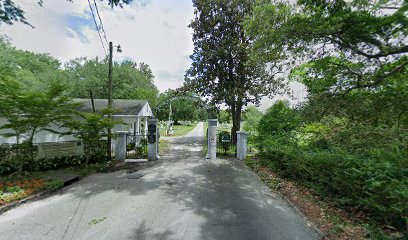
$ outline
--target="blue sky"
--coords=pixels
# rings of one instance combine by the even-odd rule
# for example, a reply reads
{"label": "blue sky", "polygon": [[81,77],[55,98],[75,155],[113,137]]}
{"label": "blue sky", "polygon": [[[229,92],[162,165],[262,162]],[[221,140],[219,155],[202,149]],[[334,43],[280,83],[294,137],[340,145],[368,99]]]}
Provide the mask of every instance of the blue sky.
{"label": "blue sky", "polygon": [[77,36],[81,42],[87,43],[89,40],[86,35],[81,30],[85,27],[95,28],[95,24],[92,18],[92,16],[88,15],[88,17],[77,16],[73,15],[67,15],[66,18],[65,23],[66,21],[66,27],[78,34],[76,35],[72,34],[70,31],[66,31],[67,37],[74,38]]}

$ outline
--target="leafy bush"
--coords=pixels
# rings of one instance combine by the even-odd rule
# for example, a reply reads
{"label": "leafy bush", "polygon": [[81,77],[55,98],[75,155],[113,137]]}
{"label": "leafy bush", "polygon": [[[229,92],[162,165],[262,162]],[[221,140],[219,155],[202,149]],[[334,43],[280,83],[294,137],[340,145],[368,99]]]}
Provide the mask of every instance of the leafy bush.
{"label": "leafy bush", "polygon": [[54,191],[64,186],[64,182],[62,181],[56,180],[52,180],[54,181],[50,181],[46,183],[45,188],[49,190]]}
{"label": "leafy bush", "polygon": [[249,133],[250,136],[254,136],[258,134],[257,130],[259,121],[260,121],[263,116],[262,112],[258,110],[255,106],[250,106],[245,112],[243,115],[244,122],[243,127],[244,130]]}
{"label": "leafy bush", "polygon": [[5,161],[0,161],[0,175],[3,176],[17,171],[18,167],[18,162],[16,161],[11,160],[7,160]]}
{"label": "leafy bush", "polygon": [[372,218],[380,222],[391,223],[395,226],[401,226],[408,215],[408,167],[407,156],[398,151],[378,151],[370,156],[353,154],[341,149],[320,150],[312,149],[308,151],[290,141],[284,136],[272,136],[263,141],[265,145],[263,154],[270,161],[264,161],[265,165],[276,170],[283,176],[297,180],[310,187],[317,193],[324,197],[329,198],[341,206],[360,209],[373,217]]}
{"label": "leafy bush", "polygon": [[300,118],[297,112],[289,107],[289,103],[286,101],[277,101],[274,105],[269,108],[265,114],[260,120],[258,126],[258,133],[264,135],[272,135],[284,133],[288,132],[298,127],[300,123]]}
{"label": "leafy bush", "polygon": [[287,104],[278,102],[272,106],[260,121],[258,127],[259,134],[257,141],[264,159],[261,163],[266,166],[275,170],[284,177],[293,179],[311,188],[316,193],[334,202],[340,206],[364,212],[374,220],[381,223],[391,225],[400,229],[404,229],[408,215],[408,164],[408,138],[406,132],[399,130],[380,126],[374,127],[353,122],[341,117],[325,116],[318,122],[300,123],[300,119],[295,110],[289,108]]}
{"label": "leafy bush", "polygon": [[38,170],[47,170],[63,168],[64,167],[79,166],[85,163],[84,157],[82,156],[68,156],[66,157],[45,158],[42,158],[36,161],[38,168]]}

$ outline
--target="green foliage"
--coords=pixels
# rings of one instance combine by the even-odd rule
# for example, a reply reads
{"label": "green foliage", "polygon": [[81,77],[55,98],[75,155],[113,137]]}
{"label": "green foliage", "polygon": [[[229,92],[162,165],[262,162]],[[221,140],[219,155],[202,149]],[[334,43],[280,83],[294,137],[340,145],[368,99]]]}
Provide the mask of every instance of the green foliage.
{"label": "green foliage", "polygon": [[63,157],[45,158],[37,159],[35,165],[27,166],[27,170],[37,170],[37,171],[58,169],[66,167],[77,166],[78,166],[82,165],[85,161],[84,162],[84,157],[80,156],[72,156],[68,157]]}
{"label": "green foliage", "polygon": [[232,121],[232,117],[230,112],[227,110],[220,110],[218,118],[218,121],[221,123],[230,123]]}
{"label": "green foliage", "polygon": [[74,105],[65,94],[66,83],[65,76],[59,68],[59,62],[48,55],[42,54],[36,54],[15,49],[5,40],[0,37],[0,44],[2,47],[0,50],[0,55],[5,55],[4,60],[0,64],[0,101],[2,105],[0,109],[0,116],[8,120],[5,125],[0,126],[1,130],[6,129],[11,131],[2,132],[4,136],[9,137],[13,136],[17,138],[18,144],[22,134],[28,134],[26,141],[32,146],[33,137],[36,133],[44,130],[53,131],[47,128],[52,124],[58,125],[71,118],[72,110]]}
{"label": "green foliage", "polygon": [[294,110],[288,111],[284,108],[276,108],[274,114],[266,114],[260,122],[258,132],[267,133],[258,137],[260,151],[265,157],[264,164],[279,171],[284,176],[295,179],[312,188],[319,194],[334,201],[341,206],[363,211],[379,223],[391,225],[401,230],[405,227],[408,211],[406,206],[408,189],[407,178],[408,150],[407,146],[408,106],[408,89],[406,83],[408,61],[406,40],[408,32],[407,1],[342,1],[308,1],[300,0],[295,3],[280,3],[276,1],[259,0],[251,15],[247,19],[245,23],[247,34],[255,39],[252,57],[253,61],[270,64],[272,75],[283,70],[290,70],[289,80],[302,82],[308,90],[308,100]]}
{"label": "green foliage", "polygon": [[191,56],[193,62],[191,68],[187,71],[187,75],[192,78],[186,78],[186,86],[193,89],[203,97],[207,98],[215,105],[220,105],[225,104],[228,108],[232,116],[232,122],[233,142],[235,142],[235,132],[240,129],[241,117],[242,108],[250,103],[258,103],[264,94],[269,94],[276,90],[278,80],[270,78],[266,73],[264,64],[256,64],[250,60],[249,56],[253,40],[245,33],[243,23],[246,15],[251,13],[253,5],[253,0],[213,1],[208,1],[194,0],[193,4],[195,8],[195,16],[190,25],[194,32],[193,34],[194,52]]}
{"label": "green foliage", "polygon": [[244,113],[243,117],[244,123],[243,129],[247,132],[248,132],[250,137],[258,135],[257,128],[258,128],[258,124],[261,119],[263,115],[263,113],[254,106],[249,106]]}
{"label": "green foliage", "polygon": [[34,156],[36,152],[36,148],[26,143],[21,144],[4,144],[0,145],[0,176],[4,176],[22,169],[26,164],[31,164],[33,160],[33,156]]}
{"label": "green foliage", "polygon": [[0,109],[0,116],[4,117],[9,122],[0,127],[0,129],[9,129],[13,131],[12,133],[5,133],[4,136],[16,136],[17,140],[21,134],[29,132],[27,141],[32,145],[33,138],[36,133],[44,130],[51,131],[53,130],[47,128],[52,124],[59,124],[70,119],[74,105],[64,94],[64,86],[57,82],[51,83],[49,87],[42,90],[42,92],[24,88],[21,84],[16,81],[0,81],[0,85],[5,87],[0,89],[1,98],[0,100],[5,107]]}
{"label": "green foliage", "polygon": [[[324,84],[320,87],[331,85],[330,93],[347,93],[356,89],[366,90],[385,83],[397,75],[406,75],[408,62],[407,56],[408,48],[406,41],[408,32],[406,28],[408,23],[407,10],[408,2],[403,0],[393,1],[378,1],[374,4],[370,1],[355,0],[351,1],[308,1],[300,0],[295,4],[277,3],[273,1],[259,0],[251,16],[247,18],[246,25],[247,34],[255,39],[253,56],[256,61],[263,62],[272,62],[278,71],[284,66],[294,66],[305,63],[315,71],[306,73],[309,77],[314,74],[314,80]],[[272,75],[276,72],[272,70]]]}
{"label": "green foliage", "polygon": [[383,152],[368,158],[363,156],[353,155],[341,150],[322,151],[313,151],[307,152],[299,150],[296,145],[282,145],[282,143],[272,139],[267,141],[269,145],[265,150],[266,154],[273,162],[273,167],[278,170],[284,176],[298,180],[314,189],[317,193],[330,199],[342,206],[360,209],[371,215],[373,219],[385,223],[387,222],[399,227],[403,222],[403,218],[407,213],[408,209],[405,203],[408,199],[408,192],[407,163],[402,160],[405,156],[401,156],[398,152],[388,153]]}
{"label": "green foliage", "polygon": [[333,201],[343,207],[362,210],[374,220],[381,223],[389,223],[399,228],[403,226],[408,210],[406,203],[408,199],[408,149],[406,145],[408,136],[388,129],[380,128],[379,129],[351,122],[347,119],[330,116],[322,118],[320,122],[313,122],[301,125],[299,123],[299,115],[283,103],[277,103],[268,110],[259,123],[259,132],[263,133],[257,139],[261,152],[265,159],[263,164],[278,171],[282,176],[296,180],[311,188],[318,194]]}
{"label": "green foliage", "polygon": [[[155,105],[158,91],[154,83],[154,77],[150,68],[147,64],[143,63],[138,64],[131,61],[124,61],[120,63],[115,62],[113,65],[113,74],[112,78],[113,86],[113,98],[124,99],[146,99],[152,107]],[[92,91],[94,98],[107,98],[108,94],[107,84],[108,68],[108,58],[101,60],[97,58],[93,59],[79,58],[70,61],[65,66],[65,68],[70,80],[69,96],[75,98],[90,98],[90,91]]]}
{"label": "green foliage", "polygon": [[289,103],[285,101],[278,101],[269,108],[265,114],[260,120],[258,126],[258,132],[263,135],[274,135],[285,134],[293,130],[298,127],[300,122],[300,118],[296,111],[289,107]]}
{"label": "green foliage", "polygon": [[4,176],[17,171],[19,165],[18,162],[13,159],[11,160],[5,160],[0,161],[0,176]]}
{"label": "green foliage", "polygon": [[11,193],[16,193],[22,191],[22,189],[18,186],[11,186],[13,187],[9,187],[8,186],[7,191]]}
{"label": "green foliage", "polygon": [[177,90],[168,89],[158,97],[158,105],[155,106],[155,113],[156,117],[160,120],[169,120],[170,106],[171,104],[171,119],[177,123],[180,121],[194,121],[203,120],[207,118],[207,114],[206,107],[205,103],[198,97],[191,93],[187,93],[179,94]]}
{"label": "green foliage", "polygon": [[59,180],[51,180],[53,181],[48,181],[45,186],[46,189],[52,191],[58,190],[59,189],[63,187],[64,186],[64,182]]}
{"label": "green foliage", "polygon": [[109,135],[109,129],[112,129],[116,124],[123,123],[119,121],[115,121],[111,118],[106,117],[109,113],[113,114],[114,110],[109,109],[105,109],[100,113],[87,113],[77,112],[77,115],[81,118],[78,120],[71,120],[67,122],[65,126],[72,130],[67,134],[72,134],[82,141],[84,145],[84,155],[86,158],[86,165],[93,159],[106,159],[106,154],[107,142],[101,139],[109,136],[113,137],[113,134]]}

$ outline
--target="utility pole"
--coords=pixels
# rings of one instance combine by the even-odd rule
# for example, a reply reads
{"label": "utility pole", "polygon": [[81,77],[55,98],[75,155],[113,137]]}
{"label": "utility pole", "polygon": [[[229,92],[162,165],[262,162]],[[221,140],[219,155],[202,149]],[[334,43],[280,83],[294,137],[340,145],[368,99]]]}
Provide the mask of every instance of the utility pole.
{"label": "utility pole", "polygon": [[[109,110],[108,114],[108,118],[112,118],[111,112],[113,108],[112,89],[112,68],[113,50],[113,46],[112,42],[109,42],[109,63],[108,82],[108,106]],[[107,154],[110,159],[112,157],[111,140],[112,142],[111,133],[112,131],[109,127],[108,131],[107,148]]]}

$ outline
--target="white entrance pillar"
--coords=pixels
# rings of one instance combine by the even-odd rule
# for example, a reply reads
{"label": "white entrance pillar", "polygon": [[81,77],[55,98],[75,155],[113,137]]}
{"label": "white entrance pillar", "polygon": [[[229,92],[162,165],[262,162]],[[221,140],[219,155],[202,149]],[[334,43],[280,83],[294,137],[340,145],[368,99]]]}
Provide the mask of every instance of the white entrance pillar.
{"label": "white entrance pillar", "polygon": [[148,160],[157,160],[158,141],[159,141],[157,134],[157,126],[158,120],[156,119],[149,119],[148,122],[148,130],[147,134],[148,148]]}
{"label": "white entrance pillar", "polygon": [[126,136],[127,132],[125,131],[118,131],[116,132],[117,136],[115,143],[115,159],[120,161],[124,161],[126,158]]}
{"label": "white entrance pillar", "polygon": [[246,157],[247,149],[247,145],[248,133],[247,133],[243,131],[237,131],[237,159],[240,160],[244,160]]}
{"label": "white entrance pillar", "polygon": [[209,139],[208,152],[209,158],[210,160],[214,160],[216,159],[217,147],[217,128],[216,126],[212,126],[210,127],[209,128],[209,136],[208,134]]}
{"label": "white entrance pillar", "polygon": [[[208,151],[210,144],[210,137],[211,127],[215,126],[216,128],[218,125],[218,119],[208,119],[208,127],[206,135],[207,133],[207,148],[208,146],[206,157],[208,160],[209,156],[209,149]],[[215,135],[217,134],[217,130],[215,130]]]}

